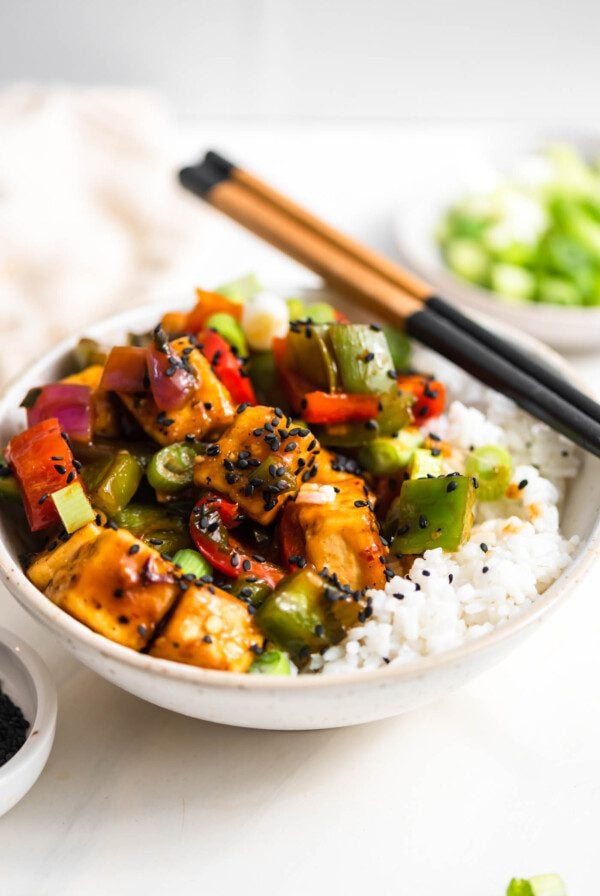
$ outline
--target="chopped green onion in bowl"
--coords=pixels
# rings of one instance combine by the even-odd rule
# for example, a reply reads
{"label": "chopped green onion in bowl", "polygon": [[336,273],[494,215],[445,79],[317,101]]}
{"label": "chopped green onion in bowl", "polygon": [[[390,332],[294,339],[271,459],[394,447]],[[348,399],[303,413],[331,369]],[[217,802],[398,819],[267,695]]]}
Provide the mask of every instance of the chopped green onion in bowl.
{"label": "chopped green onion in bowl", "polygon": [[462,279],[489,290],[509,302],[547,304],[566,307],[600,307],[600,160],[589,161],[569,145],[553,145],[527,160],[520,175],[507,179],[492,191],[463,198],[449,208],[437,229],[437,241],[446,264],[450,270]]}
{"label": "chopped green onion in bowl", "polygon": [[559,875],[555,874],[544,874],[534,876],[528,879],[519,879],[513,878],[510,882],[508,887],[506,896],[568,896],[564,883]]}

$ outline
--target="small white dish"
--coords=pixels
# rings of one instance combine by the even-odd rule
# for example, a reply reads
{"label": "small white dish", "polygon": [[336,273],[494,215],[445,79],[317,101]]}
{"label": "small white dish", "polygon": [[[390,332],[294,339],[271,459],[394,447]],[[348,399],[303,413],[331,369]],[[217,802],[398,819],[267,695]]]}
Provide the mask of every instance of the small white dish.
{"label": "small white dish", "polygon": [[46,665],[35,651],[10,631],[0,628],[0,683],[2,690],[19,707],[30,724],[25,742],[19,751],[0,768],[0,817],[7,812],[20,801],[36,782],[46,764],[54,740],[57,711],[57,700],[56,689]]}
{"label": "small white dish", "polygon": [[435,238],[435,231],[448,208],[456,201],[471,193],[486,192],[505,173],[509,173],[519,161],[551,143],[570,143],[586,156],[597,155],[600,150],[600,136],[575,132],[508,128],[462,145],[458,151],[440,152],[436,169],[415,170],[410,193],[405,194],[397,210],[394,223],[397,246],[404,263],[434,287],[437,294],[459,305],[498,319],[539,339],[558,349],[587,351],[600,348],[600,307],[564,307],[548,304],[511,301],[466,281],[456,275],[446,267]]}
{"label": "small white dish", "polygon": [[[569,566],[532,606],[493,631],[444,653],[431,655],[411,664],[349,674],[305,675],[289,678],[219,672],[173,662],[136,652],[100,636],[56,606],[27,579],[18,557],[26,545],[6,515],[0,515],[0,577],[20,604],[61,642],[77,659],[109,681],[147,701],[188,716],[240,727],[282,730],[301,730],[340,727],[391,717],[446,695],[509,654],[578,585],[600,553],[600,458],[585,455],[580,473],[569,489],[561,517],[562,529],[567,537],[577,534],[581,542]],[[24,416],[19,404],[30,387],[53,381],[67,372],[69,355],[81,334],[111,345],[125,338],[127,333],[148,331],[167,309],[186,306],[171,297],[169,301],[128,311],[75,334],[25,370],[0,394],[0,445],[24,426]],[[502,326],[502,334],[524,345],[537,359],[555,367],[570,381],[581,387],[573,370],[564,360],[535,340]],[[335,304],[349,315],[361,320],[361,312],[336,297]],[[323,297],[323,293],[288,288],[282,294],[302,294]]]}

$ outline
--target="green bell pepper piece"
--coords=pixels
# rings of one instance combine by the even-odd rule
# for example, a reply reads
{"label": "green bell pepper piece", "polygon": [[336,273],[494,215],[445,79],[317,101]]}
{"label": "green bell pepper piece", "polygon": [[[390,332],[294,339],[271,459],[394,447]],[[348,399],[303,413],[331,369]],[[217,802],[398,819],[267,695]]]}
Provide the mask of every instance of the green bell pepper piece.
{"label": "green bell pepper piece", "polygon": [[92,497],[92,503],[110,517],[123,510],[132,499],[140,484],[143,474],[142,466],[134,456],[127,451],[119,451],[114,456],[103,478],[96,488]]}
{"label": "green bell pepper piece", "polygon": [[265,581],[252,577],[241,576],[234,580],[231,589],[231,593],[250,604],[253,607],[257,608],[263,603],[265,599],[273,590]]}
{"label": "green bell pepper piece", "polygon": [[21,492],[16,479],[12,475],[7,474],[8,468],[4,466],[0,466],[0,498],[12,500],[21,500]]}
{"label": "green bell pepper piece", "polygon": [[130,503],[127,507],[114,515],[113,520],[118,526],[129,530],[132,534],[141,539],[163,553],[174,555],[179,551],[190,547],[191,543],[188,527],[189,512],[179,511],[170,507]]}
{"label": "green bell pepper piece", "polygon": [[344,629],[328,611],[324,582],[316,572],[306,568],[284,579],[264,601],[257,611],[255,618],[269,640],[287,651],[296,660],[306,660],[311,652],[317,652],[341,640],[344,634]]}
{"label": "green bell pepper piece", "polygon": [[393,385],[389,372],[394,370],[394,365],[386,337],[382,330],[363,324],[338,324],[330,327],[329,334],[337,362],[343,388],[349,393],[374,394],[383,394],[390,391]]}
{"label": "green bell pepper piece", "polygon": [[289,330],[287,338],[287,349],[293,367],[317,388],[331,392],[337,389],[339,381],[338,368],[330,341],[329,333],[332,328],[322,325],[302,324],[297,327]]}
{"label": "green bell pepper piece", "polygon": [[411,353],[411,346],[410,341],[406,334],[397,328],[390,325],[385,325],[383,329],[392,359],[394,369],[399,372],[410,369]]}
{"label": "green bell pepper piece", "polygon": [[410,410],[415,399],[412,395],[396,390],[381,397],[380,402],[381,409],[375,421],[355,424],[339,424],[321,427],[315,433],[322,444],[329,447],[351,448],[355,447],[359,448],[377,439],[388,436],[397,436],[412,420]]}
{"label": "green bell pepper piece", "polygon": [[468,539],[473,521],[474,487],[471,479],[459,474],[437,478],[413,479],[403,482],[400,494],[391,505],[385,525],[386,536],[393,540],[391,548],[393,555],[421,554],[425,551],[439,547],[446,551],[455,551]]}
{"label": "green bell pepper piece", "polygon": [[273,353],[269,351],[263,351],[252,354],[247,367],[250,378],[255,389],[258,401],[265,406],[278,407],[285,411],[289,410],[289,404],[281,386]]}

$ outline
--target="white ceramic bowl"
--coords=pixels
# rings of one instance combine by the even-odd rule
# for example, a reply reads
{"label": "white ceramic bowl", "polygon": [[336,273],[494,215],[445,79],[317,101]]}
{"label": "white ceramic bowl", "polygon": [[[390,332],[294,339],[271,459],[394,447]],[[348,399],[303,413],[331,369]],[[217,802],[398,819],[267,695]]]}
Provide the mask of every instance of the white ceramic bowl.
{"label": "white ceramic bowl", "polygon": [[29,791],[40,775],[47,761],[54,739],[57,710],[56,689],[46,666],[36,652],[18,637],[5,629],[0,628],[0,682],[2,689],[21,710],[30,724],[26,741],[22,747],[7,763],[0,767],[0,816],[6,813]]}
{"label": "white ceramic bowl", "polygon": [[[290,679],[217,672],[154,658],[129,650],[98,635],[58,608],[28,581],[18,560],[20,549],[19,534],[6,518],[0,518],[0,572],[9,590],[26,610],[54,634],[81,662],[112,682],[145,700],[190,716],[238,726],[271,729],[313,729],[351,725],[396,715],[449,693],[503,657],[535,629],[544,616],[563,599],[584,576],[593,558],[600,552],[600,461],[588,455],[567,499],[562,518],[563,531],[569,536],[576,533],[582,538],[580,546],[570,566],[535,605],[491,633],[451,651],[405,666],[347,675],[305,676]],[[29,387],[54,380],[66,370],[66,358],[77,337],[67,340],[27,370],[5,390],[0,400],[0,445],[23,425],[23,411],[17,407]],[[126,332],[148,330],[172,302],[131,311],[86,329],[85,334],[104,342],[118,342]],[[571,369],[554,354],[533,340],[526,340],[532,352],[560,369],[569,379],[576,379]],[[525,338],[512,333],[514,339]]]}
{"label": "white ceramic bowl", "polygon": [[515,163],[548,144],[560,142],[574,145],[585,157],[600,153],[600,136],[575,132],[507,128],[468,142],[457,150],[439,153],[435,169],[428,168],[413,172],[410,191],[404,196],[395,216],[396,241],[403,261],[436,289],[437,293],[455,303],[496,318],[559,349],[585,351],[600,347],[600,307],[572,308],[536,303],[510,301],[460,278],[447,268],[436,243],[435,231],[448,208],[456,201],[471,193],[486,192],[498,176],[513,170]]}

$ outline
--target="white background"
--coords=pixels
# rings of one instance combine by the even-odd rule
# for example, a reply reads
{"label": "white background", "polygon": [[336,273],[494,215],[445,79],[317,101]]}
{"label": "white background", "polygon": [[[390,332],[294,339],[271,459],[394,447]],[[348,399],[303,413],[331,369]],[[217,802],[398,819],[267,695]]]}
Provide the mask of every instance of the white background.
{"label": "white background", "polygon": [[532,119],[593,121],[598,111],[600,4],[592,0],[360,0],[0,0],[0,81],[37,79],[150,86],[164,92],[179,113],[226,118],[404,120],[408,119]]}

